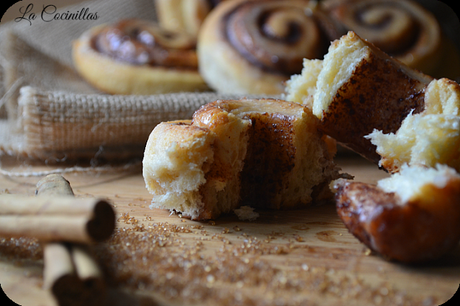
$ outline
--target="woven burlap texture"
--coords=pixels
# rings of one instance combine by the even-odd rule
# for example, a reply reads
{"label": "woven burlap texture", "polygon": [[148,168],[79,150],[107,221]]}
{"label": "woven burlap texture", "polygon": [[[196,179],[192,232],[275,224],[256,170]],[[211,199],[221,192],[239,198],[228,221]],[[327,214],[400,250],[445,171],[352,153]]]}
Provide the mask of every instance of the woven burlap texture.
{"label": "woven burlap texture", "polygon": [[160,122],[181,119],[189,119],[195,110],[204,104],[219,99],[240,98],[233,95],[220,95],[214,92],[198,93],[179,93],[145,96],[132,96],[110,95],[99,92],[86,83],[74,70],[71,55],[71,42],[86,30],[98,24],[114,22],[123,18],[138,18],[155,20],[155,10],[153,0],[124,1],[120,0],[102,1],[98,0],[85,2],[61,9],[64,13],[85,10],[98,16],[98,20],[72,20],[44,22],[38,18],[31,23],[25,20],[14,21],[1,25],[0,30],[1,49],[0,58],[1,85],[0,124],[0,153],[49,161],[48,162],[81,158],[90,159],[101,157],[109,159],[124,159],[142,156],[145,144],[152,129]]}

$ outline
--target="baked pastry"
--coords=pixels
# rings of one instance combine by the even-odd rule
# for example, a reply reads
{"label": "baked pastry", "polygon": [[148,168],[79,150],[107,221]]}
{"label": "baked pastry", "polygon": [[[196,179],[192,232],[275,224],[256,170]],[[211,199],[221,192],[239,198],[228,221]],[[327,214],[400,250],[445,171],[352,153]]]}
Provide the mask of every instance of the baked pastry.
{"label": "baked pastry", "polygon": [[[372,161],[378,163],[380,159],[375,146],[365,136],[371,133],[376,129],[386,133],[395,133],[400,126],[403,120],[411,113],[415,114],[423,111],[425,107],[425,90],[433,78],[414,69],[408,67],[385,53],[353,32],[349,32],[338,40],[334,41],[321,63],[315,65],[322,65],[313,89],[309,67],[304,68],[300,77],[291,77],[286,89],[286,99],[301,103],[309,101],[313,112],[321,121],[320,127],[323,132],[337,140],[342,145],[358,153]],[[306,78],[307,88],[303,88],[302,84]]]}
{"label": "baked pastry", "polygon": [[147,189],[153,196],[151,207],[175,210],[195,220],[213,219],[224,213],[228,213],[241,206],[269,209],[284,209],[304,207],[333,198],[328,185],[330,181],[342,175],[333,160],[335,142],[317,131],[318,120],[308,109],[296,103],[271,99],[242,99],[240,100],[220,100],[206,104],[194,113],[192,121],[177,121],[161,123],[153,129],[146,145],[143,162],[143,174]]}
{"label": "baked pastry", "polygon": [[112,25],[102,25],[92,28],[80,36],[73,44],[73,58],[76,70],[93,86],[105,92],[112,94],[139,94],[144,95],[185,91],[204,91],[209,89],[198,71],[198,62],[196,52],[196,40],[185,33],[179,32],[166,31],[153,22],[143,20],[127,19]]}
{"label": "baked pastry", "polygon": [[435,16],[416,1],[408,0],[328,0],[324,6],[326,11],[345,26],[349,30],[354,32],[391,56],[397,59],[409,67],[418,69],[429,75],[440,64],[442,54],[441,50],[443,37],[441,27]]}
{"label": "baked pastry", "polygon": [[293,74],[301,72],[303,58],[322,58],[326,52],[331,40],[338,38],[344,33],[333,21],[316,6],[316,2],[303,0],[272,0],[262,1],[235,0],[223,2],[209,13],[200,30],[197,49],[199,62],[199,70],[209,86],[215,90],[224,93],[278,95],[284,91],[284,82]]}
{"label": "baked pastry", "polygon": [[204,20],[211,10],[221,2],[225,0],[154,0],[159,25],[163,28],[168,30],[186,32],[195,37],[197,37],[200,28]]}
{"label": "baked pastry", "polygon": [[388,259],[408,263],[418,263],[437,259],[457,246],[460,240],[460,176],[454,169],[439,164],[434,168],[403,165],[400,172],[389,177],[381,180],[375,185],[345,180],[337,180],[335,184],[337,212],[350,232],[371,249]]}
{"label": "baked pastry", "polygon": [[460,172],[460,85],[452,80],[442,79],[432,81],[428,86],[425,93],[425,108],[421,113],[408,115],[403,121],[399,129],[394,133],[384,133],[378,129],[365,136],[376,146],[376,151],[381,157],[378,165],[391,173],[398,172],[402,164],[419,165],[433,167],[439,163],[447,165]]}

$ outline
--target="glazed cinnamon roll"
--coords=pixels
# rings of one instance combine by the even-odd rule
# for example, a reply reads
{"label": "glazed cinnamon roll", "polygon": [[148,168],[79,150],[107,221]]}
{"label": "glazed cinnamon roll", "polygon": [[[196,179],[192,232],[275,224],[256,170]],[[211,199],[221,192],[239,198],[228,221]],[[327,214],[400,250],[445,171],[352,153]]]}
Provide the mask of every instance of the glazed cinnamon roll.
{"label": "glazed cinnamon roll", "polygon": [[196,37],[200,27],[208,13],[220,3],[225,0],[155,0],[155,4],[158,21],[161,27],[167,29],[177,31],[184,31]]}
{"label": "glazed cinnamon roll", "polygon": [[361,37],[372,43],[386,53],[392,56],[408,66],[422,71],[430,75],[439,64],[441,55],[442,30],[435,16],[415,1],[407,0],[329,0],[324,3],[324,8],[331,16],[339,21],[349,30],[353,31]]}
{"label": "glazed cinnamon roll", "polygon": [[198,71],[198,63],[196,51],[196,40],[188,34],[181,32],[176,32],[163,29],[153,22],[141,20],[127,19],[112,25],[102,25],[95,27],[84,33],[73,43],[73,56],[75,67],[80,74],[91,84],[102,91],[112,94],[151,94],[184,91],[198,91],[209,90]]}
{"label": "glazed cinnamon roll", "polygon": [[198,38],[198,51],[199,67],[201,74],[210,87],[219,92],[247,94],[281,94],[284,89],[284,83],[292,74],[301,72],[303,59],[321,58],[326,53],[331,40],[338,38],[343,34],[342,30],[311,1],[301,0],[274,0],[260,1],[235,0],[223,2],[210,13],[202,25]]}

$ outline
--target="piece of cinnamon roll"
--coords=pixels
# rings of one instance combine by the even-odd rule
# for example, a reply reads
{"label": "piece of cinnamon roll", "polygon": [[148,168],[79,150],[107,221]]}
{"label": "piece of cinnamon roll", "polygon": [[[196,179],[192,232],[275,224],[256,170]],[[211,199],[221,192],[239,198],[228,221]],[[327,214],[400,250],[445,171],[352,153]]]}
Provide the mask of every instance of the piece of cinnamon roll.
{"label": "piece of cinnamon roll", "polygon": [[322,2],[323,8],[332,17],[339,21],[349,30],[354,32],[380,49],[408,66],[419,70],[435,77],[454,77],[444,74],[440,66],[446,65],[446,55],[450,54],[449,58],[450,64],[458,65],[458,55],[453,55],[449,47],[439,22],[433,14],[417,2],[410,0],[329,0]]}
{"label": "piece of cinnamon roll", "polygon": [[169,31],[161,28],[155,23],[143,20],[127,19],[112,25],[101,25],[93,28],[84,33],[73,43],[73,58],[76,70],[91,84],[102,91],[112,94],[152,94],[185,91],[200,91],[209,90],[198,71],[198,62],[196,52],[196,40],[186,33]]}
{"label": "piece of cinnamon roll", "polygon": [[281,94],[284,89],[284,82],[292,75],[301,71],[303,58],[321,58],[326,53],[331,40],[338,38],[344,32],[328,16],[318,9],[316,2],[303,0],[274,0],[260,1],[235,0],[223,2],[210,12],[203,24],[198,37],[198,51],[199,67],[201,74],[210,87],[219,92],[227,93],[254,94]]}
{"label": "piece of cinnamon roll", "polygon": [[147,189],[153,196],[150,208],[161,208],[181,212],[182,216],[198,220],[214,219],[222,214],[229,213],[242,206],[266,209],[288,209],[309,207],[313,203],[319,204],[331,200],[333,196],[329,188],[329,183],[336,178],[343,177],[333,159],[335,152],[335,141],[319,132],[317,127],[318,121],[308,109],[296,103],[273,99],[242,99],[238,100],[218,100],[204,105],[195,112],[191,121],[175,121],[159,123],[152,131],[146,145],[143,161],[143,175]]}
{"label": "piece of cinnamon roll", "polygon": [[348,180],[337,180],[332,185],[336,192],[336,205],[338,214],[350,233],[372,250],[387,259],[407,263],[421,263],[436,260],[440,258],[457,247],[460,241],[460,175],[453,169],[445,165],[438,164],[434,167],[410,166],[406,164],[402,167],[401,172],[390,177],[379,180],[376,185],[367,183]]}

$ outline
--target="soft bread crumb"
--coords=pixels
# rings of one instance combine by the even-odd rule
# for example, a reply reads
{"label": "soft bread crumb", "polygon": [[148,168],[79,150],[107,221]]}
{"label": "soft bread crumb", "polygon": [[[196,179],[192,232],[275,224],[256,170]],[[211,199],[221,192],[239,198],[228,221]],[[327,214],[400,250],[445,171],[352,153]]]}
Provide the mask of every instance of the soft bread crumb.
{"label": "soft bread crumb", "polygon": [[237,216],[239,220],[244,221],[254,221],[259,217],[259,213],[255,212],[253,207],[247,206],[241,206],[240,208],[232,210],[234,211],[234,212]]}
{"label": "soft bread crumb", "polygon": [[319,74],[323,67],[322,60],[316,59],[308,60],[310,59],[304,59],[303,64],[303,68],[300,75],[292,75],[290,79],[286,83],[286,87],[285,92],[284,99],[302,104],[312,109],[313,105],[313,96],[316,91],[316,84]]}
{"label": "soft bread crumb", "polygon": [[[204,206],[201,196],[198,191],[199,186],[206,182],[205,175],[208,170],[206,165],[212,162],[214,157],[212,146],[216,136],[204,129],[191,126],[189,122],[177,122],[161,123],[155,127],[147,142],[143,163],[143,176],[145,180],[147,190],[153,195],[151,208],[175,209],[191,216],[198,216],[200,207]],[[168,137],[173,130],[177,137]]]}
{"label": "soft bread crumb", "polygon": [[423,197],[423,187],[429,184],[432,185],[439,189],[444,189],[452,178],[460,179],[460,175],[452,168],[445,165],[437,164],[435,168],[431,168],[419,166],[414,166],[410,167],[405,163],[401,168],[400,172],[396,173],[389,177],[378,181],[378,186],[387,193],[394,192],[400,197],[402,205],[419,197]]}
{"label": "soft bread crumb", "polygon": [[370,140],[372,144],[376,146],[376,151],[381,157],[379,164],[388,171],[393,173],[398,171],[402,164],[407,163],[414,165],[418,164],[433,167],[438,163],[446,164],[460,172],[460,85],[452,80],[442,79],[430,81],[425,92],[425,107],[422,113],[416,114],[410,113],[403,121],[400,128],[394,133],[386,134],[379,130],[375,130],[364,137]]}
{"label": "soft bread crumb", "polygon": [[425,93],[425,107],[424,114],[444,114],[459,115],[460,103],[460,85],[456,82],[447,78],[443,78],[438,80],[434,80],[429,83]]}
{"label": "soft bread crumb", "polygon": [[363,40],[357,38],[356,34],[350,31],[348,35],[344,36],[339,40],[334,41],[329,49],[328,53],[324,57],[322,70],[320,71],[316,85],[316,89],[313,98],[313,106],[312,110],[314,115],[321,119],[323,115],[323,111],[328,109],[329,105],[332,101],[332,97],[343,84],[348,81],[355,69],[355,68],[367,54],[369,47]]}
{"label": "soft bread crumb", "polygon": [[385,134],[381,131],[377,130],[366,136],[377,148],[376,151],[382,157],[378,164],[392,173],[398,172],[400,167],[406,163],[413,165],[423,165],[432,167],[439,163],[445,164],[460,171],[460,116],[439,114],[437,115],[413,115],[411,114],[404,119],[401,126],[396,133]]}

